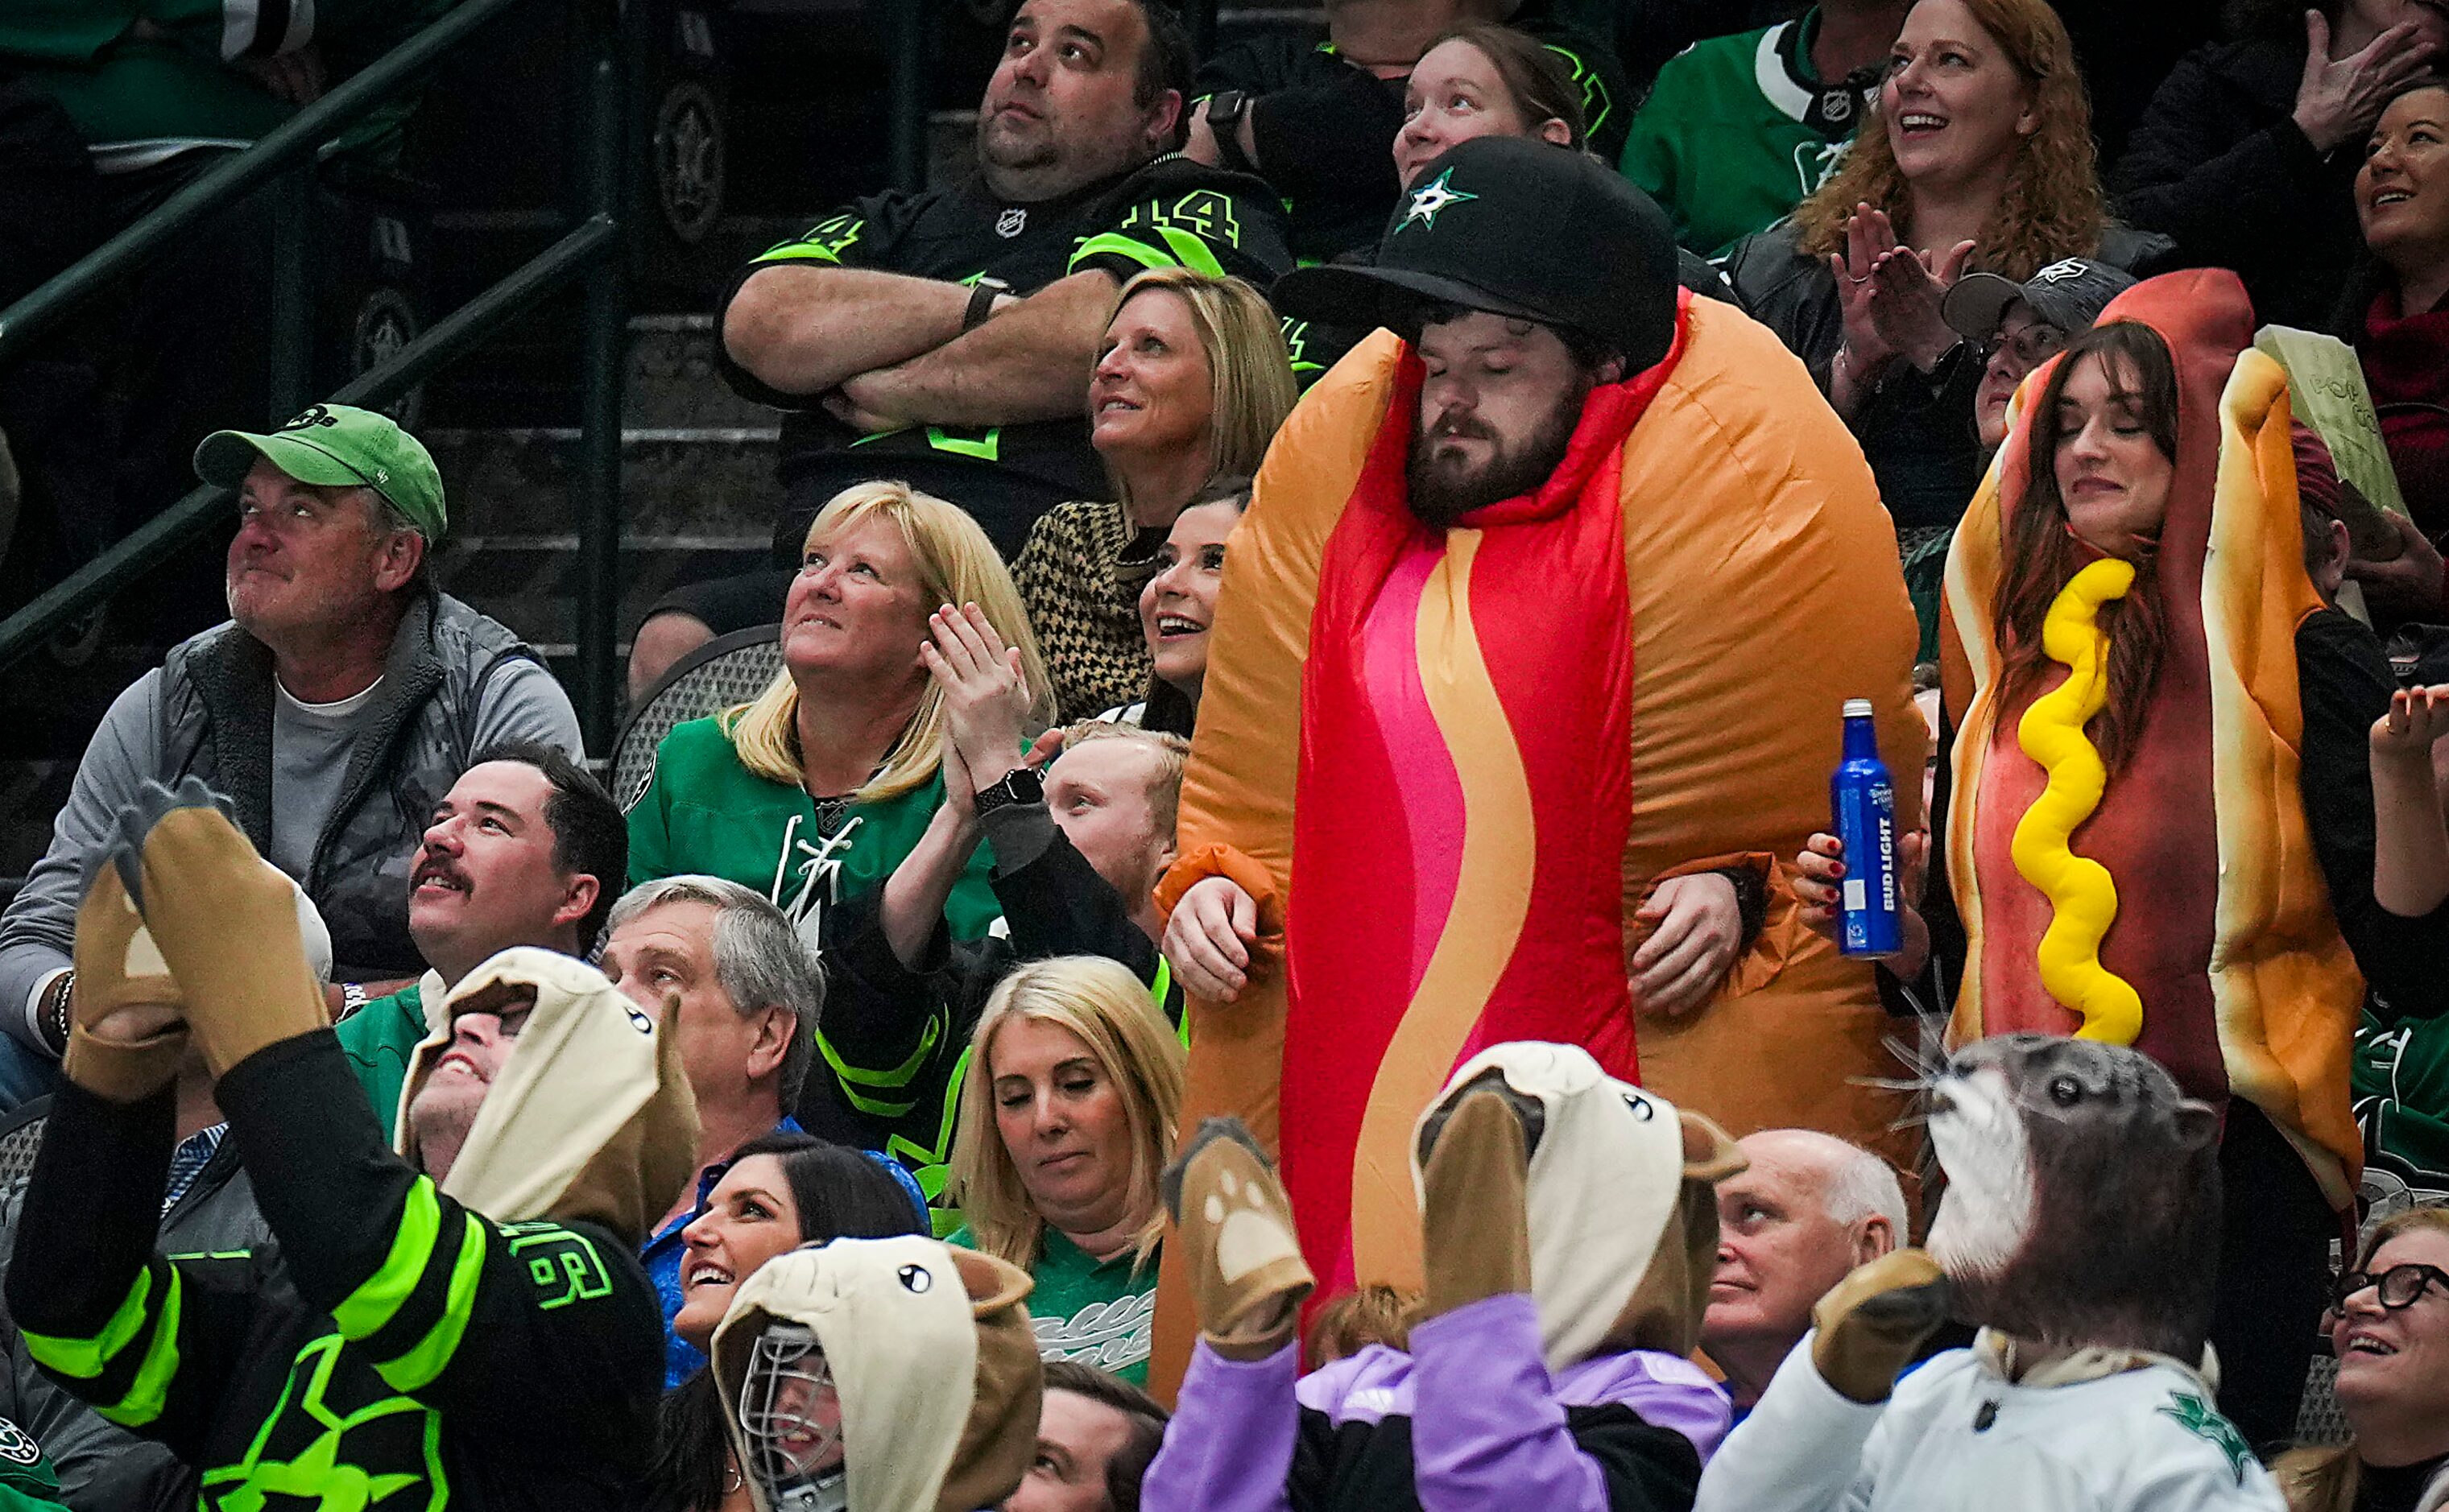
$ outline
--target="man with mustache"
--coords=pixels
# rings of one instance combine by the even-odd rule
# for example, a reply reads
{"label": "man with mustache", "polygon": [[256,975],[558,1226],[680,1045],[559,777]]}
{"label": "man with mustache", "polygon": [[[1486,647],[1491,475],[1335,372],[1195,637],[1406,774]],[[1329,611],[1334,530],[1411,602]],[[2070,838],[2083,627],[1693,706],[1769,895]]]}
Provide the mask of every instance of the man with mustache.
{"label": "man with mustache", "polygon": [[510,742],[484,750],[436,806],[409,864],[409,929],[429,968],[416,983],[367,1004],[336,1025],[342,1048],[386,1129],[398,1112],[403,1080],[416,1045],[427,1037],[452,988],[485,961],[512,946],[531,946],[584,959],[601,932],[627,876],[627,822],[600,784],[558,750],[532,742]]}
{"label": "man with mustache", "polygon": [[[1679,293],[1673,238],[1658,206],[1595,162],[1539,141],[1466,141],[1423,171],[1369,266],[1303,268],[1272,292],[1288,316],[1381,329],[1319,383],[1276,438],[1229,555],[1172,866],[1159,890],[1167,955],[1191,1000],[1189,1107],[1183,1122],[1230,1111],[1280,1144],[1307,1257],[1328,1295],[1358,1283],[1418,1284],[1417,1223],[1405,1147],[1414,1115],[1478,1046],[1514,1039],[1580,1043],[1606,1068],[1731,1127],[1805,1126],[1875,1140],[1899,1109],[1849,1078],[1880,1068],[1885,1025],[1871,970],[1798,933],[1781,837],[1823,824],[1845,699],[1871,698],[1890,765],[1917,772],[1927,733],[1909,698],[1914,625],[1884,515],[1859,449],[1773,335],[1729,305]],[[1899,823],[1916,822],[1916,793],[1899,792]]]}
{"label": "man with mustache", "polygon": [[746,397],[785,411],[779,474],[785,496],[776,536],[780,569],[680,590],[652,607],[634,642],[629,679],[636,690],[709,636],[774,621],[814,510],[845,486],[887,476],[962,505],[1008,556],[1018,553],[1035,518],[1060,503],[1112,496],[1089,435],[1084,399],[1100,340],[1123,280],[1143,269],[1179,265],[1263,285],[1292,266],[1277,196],[1257,177],[1203,166],[1178,155],[1194,64],[1183,20],[1167,0],[1028,0],[1017,9],[978,113],[975,174],[937,189],[884,192],[841,208],[742,268],[723,306],[723,375]]}

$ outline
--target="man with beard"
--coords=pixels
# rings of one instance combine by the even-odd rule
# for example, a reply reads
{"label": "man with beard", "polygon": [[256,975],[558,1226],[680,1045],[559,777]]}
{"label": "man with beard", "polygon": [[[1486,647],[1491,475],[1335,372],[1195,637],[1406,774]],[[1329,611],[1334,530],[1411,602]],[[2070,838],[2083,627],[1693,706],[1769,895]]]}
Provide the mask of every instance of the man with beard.
{"label": "man with beard", "polygon": [[627,839],[626,818],[598,782],[559,751],[534,742],[510,742],[486,749],[434,808],[409,867],[409,928],[428,967],[420,979],[391,994],[353,1005],[335,1029],[356,1075],[387,1129],[394,1123],[407,1069],[417,1045],[443,1022],[438,1017],[452,987],[504,948],[527,945],[584,959],[601,934],[627,875]]}
{"label": "man with beard", "polygon": [[[1178,265],[1264,285],[1291,266],[1277,198],[1261,180],[1178,158],[1193,58],[1182,20],[1167,0],[1029,0],[1019,7],[979,111],[976,173],[945,188],[879,194],[841,209],[743,268],[723,306],[724,375],[745,396],[787,411],[779,472],[786,496],[776,537],[779,563],[795,566],[813,512],[844,486],[886,475],[963,505],[1008,556],[1017,553],[1036,517],[1064,501],[1109,498],[1110,486],[1088,439],[1084,394],[1120,282],[1142,269]],[[633,689],[709,636],[776,619],[788,568],[681,590],[652,608],[632,650]]]}
{"label": "man with beard", "polygon": [[[1418,1285],[1418,1230],[1406,1145],[1413,1119],[1463,1059],[1500,1040],[1578,1043],[1609,1071],[1743,1131],[1802,1125],[1867,1140],[1887,1132],[1896,1100],[1850,1080],[1881,1067],[1885,1026],[1871,971],[1797,927],[1784,839],[1824,823],[1845,699],[1871,698],[1891,767],[1918,772],[1927,736],[1909,696],[1914,627],[1885,518],[1860,450],[1772,334],[1728,305],[1678,294],[1673,239],[1658,207],[1595,162],[1540,142],[1480,138],[1429,166],[1385,233],[1375,267],[1304,268],[1273,294],[1293,317],[1384,326],[1315,388],[1277,437],[1229,555],[1173,864],[1159,890],[1169,957],[1192,1003],[1190,1105],[1184,1121],[1230,1111],[1276,1143],[1322,1295],[1368,1281]],[[1899,784],[1898,823],[1919,823],[1918,794]]]}

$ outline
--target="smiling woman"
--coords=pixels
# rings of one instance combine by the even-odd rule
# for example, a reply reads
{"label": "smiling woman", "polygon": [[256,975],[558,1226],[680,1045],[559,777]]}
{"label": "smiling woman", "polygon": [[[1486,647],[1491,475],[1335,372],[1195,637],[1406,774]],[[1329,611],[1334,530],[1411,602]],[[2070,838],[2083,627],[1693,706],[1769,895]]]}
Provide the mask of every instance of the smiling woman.
{"label": "smiling woman", "polygon": [[[943,695],[919,660],[931,612],[943,603],[975,603],[1017,658],[1037,720],[1051,714],[1046,673],[1013,583],[979,526],[955,506],[896,482],[876,482],[844,490],[826,505],[809,527],[780,630],[783,668],[754,702],[676,727],[662,744],[648,781],[629,801],[630,883],[702,872],[744,885],[784,910],[808,939],[821,938],[823,910],[880,882],[911,852],[944,796],[940,769],[948,721]],[[993,856],[985,846],[953,896],[947,916],[955,938],[977,938],[1001,912],[985,880]]]}
{"label": "smiling woman", "polygon": [[2273,1466],[2293,1512],[2409,1512],[2449,1502],[2449,1209],[2416,1209],[2377,1225],[2353,1267],[2336,1285],[2327,1335],[2340,1363],[2335,1392],[2354,1436],[2344,1446],[2293,1450]]}
{"label": "smiling woman", "polygon": [[1146,986],[1115,961],[1071,956],[1032,964],[1012,972],[991,996],[971,1041],[972,1072],[962,1090],[953,1163],[955,1191],[969,1221],[949,1242],[981,1250],[1030,1271],[1036,1283],[1032,1311],[1044,1358],[1079,1360],[1144,1385],[1152,1339],[1157,1253],[1165,1223],[1157,1179],[1172,1155],[1186,1058],[1183,1045]]}
{"label": "smiling woman", "polygon": [[1089,718],[1139,696],[1151,670],[1137,607],[1144,587],[1157,571],[1167,530],[1211,478],[1253,473],[1296,397],[1290,361],[1276,315],[1257,291],[1242,281],[1170,268],[1144,272],[1124,286],[1106,330],[1087,397],[1093,444],[1107,466],[1115,499],[1067,504],[1039,519],[1012,570],[1032,622],[1043,640],[1061,718]]}
{"label": "smiling woman", "polygon": [[[2433,546],[2449,538],[2449,85],[2436,75],[2407,86],[2382,112],[2355,182],[2356,205],[2368,256],[2363,276],[2350,283],[2337,329],[2355,345],[2375,401],[2383,435],[2413,524]],[[2410,540],[2401,578],[2378,568],[2369,576],[2357,565],[2378,615],[2432,623],[2444,617],[2437,555]]]}
{"label": "smiling woman", "polygon": [[[868,1154],[780,1131],[745,1143],[704,1202],[704,1211],[684,1232],[683,1303],[671,1328],[683,1338],[704,1350],[742,1283],[766,1262],[800,1246],[846,1237],[878,1238],[923,1232],[917,1212],[897,1182]],[[651,1512],[748,1512],[750,1502],[732,1460],[713,1377],[703,1368],[664,1399],[657,1460],[641,1504]]]}

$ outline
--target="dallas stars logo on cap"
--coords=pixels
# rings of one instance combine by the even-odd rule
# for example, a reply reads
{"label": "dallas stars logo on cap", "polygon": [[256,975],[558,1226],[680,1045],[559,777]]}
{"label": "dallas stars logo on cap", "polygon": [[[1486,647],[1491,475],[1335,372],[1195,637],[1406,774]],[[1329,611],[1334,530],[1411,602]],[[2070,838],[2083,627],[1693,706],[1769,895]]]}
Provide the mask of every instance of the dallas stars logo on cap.
{"label": "dallas stars logo on cap", "polygon": [[1407,227],[1416,220],[1433,232],[1437,216],[1451,205],[1475,200],[1477,195],[1450,189],[1449,182],[1453,169],[1449,168],[1432,182],[1414,192],[1402,224]]}

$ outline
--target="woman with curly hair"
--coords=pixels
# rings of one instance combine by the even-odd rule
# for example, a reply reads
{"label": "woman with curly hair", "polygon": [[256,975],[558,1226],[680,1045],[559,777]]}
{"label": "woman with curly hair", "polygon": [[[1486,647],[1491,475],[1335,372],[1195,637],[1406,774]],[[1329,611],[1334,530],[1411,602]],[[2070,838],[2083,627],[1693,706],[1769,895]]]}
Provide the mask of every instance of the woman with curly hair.
{"label": "woman with curly hair", "polygon": [[[2166,239],[2137,235],[2110,221],[2096,176],[2090,106],[2064,26],[2046,0],[1918,0],[1899,32],[1880,97],[1880,129],[1862,131],[1845,163],[1784,223],[1736,244],[1726,268],[1743,302],[1802,357],[1863,447],[1909,558],[1953,525],[1973,494],[1981,469],[1971,411],[1982,363],[1940,316],[1940,299],[1961,273],[1978,268],[2022,282],[2061,259],[2081,255],[2131,270],[2167,251]],[[1931,547],[1928,572],[1935,578],[1942,548]]]}

